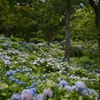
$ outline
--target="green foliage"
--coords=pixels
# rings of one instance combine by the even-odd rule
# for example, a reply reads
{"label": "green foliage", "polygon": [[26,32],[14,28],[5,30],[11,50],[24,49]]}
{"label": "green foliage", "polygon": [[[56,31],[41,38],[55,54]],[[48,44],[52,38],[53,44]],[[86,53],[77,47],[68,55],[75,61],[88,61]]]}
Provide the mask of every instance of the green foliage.
{"label": "green foliage", "polygon": [[14,30],[13,33],[15,37],[23,38],[26,42],[29,42],[30,39],[33,35],[33,30],[35,32],[36,31],[36,27],[35,26],[37,22],[33,19],[34,17],[32,11],[34,10],[30,7],[26,6],[22,6],[18,7],[20,6],[15,6],[15,13],[16,11],[15,15],[17,19],[16,20],[16,25],[13,30]]}
{"label": "green foliage", "polygon": [[[20,6],[16,5],[17,1],[15,3],[14,0],[8,1],[10,0],[4,0],[6,1],[1,0],[0,3],[0,10],[1,8],[0,17],[0,22],[1,20],[0,26],[1,24],[0,31],[1,31],[0,33],[10,33],[11,36],[14,37],[20,38],[27,42],[32,41],[36,42],[37,43],[46,40],[49,46],[52,41],[59,41],[64,40],[65,28],[65,12],[66,4],[67,4],[66,0],[63,1],[59,0],[60,1],[54,0],[47,0],[44,2],[43,2],[39,0],[31,1],[33,0],[28,1],[26,0],[22,0],[18,3],[20,3]],[[70,7],[71,9],[71,39],[74,40],[83,40],[83,41],[95,39],[96,38],[98,33],[95,28],[94,21],[94,12],[92,8],[88,5],[87,0],[72,0],[71,3]],[[84,7],[80,7],[80,3],[83,3]]]}
{"label": "green foliage", "polygon": [[71,17],[72,21],[71,19],[71,38],[74,40],[78,40],[76,41],[80,40],[84,40],[83,41],[96,39],[97,35],[97,32],[95,27],[94,16],[94,12],[92,8],[88,6],[88,7],[81,8],[76,10],[75,12]]}
{"label": "green foliage", "polygon": [[76,47],[71,47],[71,56],[74,57],[79,57],[83,56],[83,52],[82,51],[83,49],[79,46],[74,46]]}

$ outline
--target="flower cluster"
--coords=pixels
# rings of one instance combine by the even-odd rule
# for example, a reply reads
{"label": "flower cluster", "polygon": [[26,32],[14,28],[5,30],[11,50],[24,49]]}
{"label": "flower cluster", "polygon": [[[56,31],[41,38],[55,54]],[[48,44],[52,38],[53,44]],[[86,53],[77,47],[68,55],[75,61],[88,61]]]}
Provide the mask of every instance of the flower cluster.
{"label": "flower cluster", "polygon": [[95,90],[87,88],[85,84],[81,81],[76,81],[75,85],[72,86],[68,85],[68,84],[65,80],[61,80],[56,86],[57,86],[57,88],[61,87],[62,85],[67,92],[73,92],[71,91],[75,90],[79,92],[84,96],[87,96],[89,94],[96,95],[97,97],[97,94]]}
{"label": "flower cluster", "polygon": [[12,97],[6,100],[34,100],[33,96],[35,95],[36,91],[36,89],[34,88],[29,88],[31,89],[27,89],[23,90],[21,94],[16,93],[11,96]]}
{"label": "flower cluster", "polygon": [[38,100],[43,100],[47,98],[52,98],[53,96],[53,94],[51,90],[49,89],[44,89],[41,95],[37,95],[36,98]]}
{"label": "flower cluster", "polygon": [[[66,100],[66,99],[68,95],[70,95],[70,97],[68,98],[73,99],[71,97],[75,96],[70,94],[76,93],[75,94],[78,100],[78,95],[80,98],[80,94],[82,97],[86,96],[86,97],[95,95],[96,96],[97,96],[98,88],[98,82],[97,82],[100,75],[97,71],[97,73],[91,72],[92,71],[86,69],[88,65],[88,69],[93,66],[95,65],[90,65],[91,64],[85,65],[89,62],[85,59],[86,64],[84,64],[83,60],[78,58],[71,58],[71,62],[70,64],[66,62],[62,61],[64,52],[63,48],[60,44],[60,43],[51,44],[51,48],[47,48],[47,47],[46,43],[41,43],[37,44],[31,43],[25,43],[18,41],[14,42],[9,39],[4,38],[0,38],[0,100],[4,100],[9,97],[11,96],[12,97],[8,100],[15,99],[21,99],[34,100],[39,99],[37,100],[56,99],[60,100],[62,99]],[[50,79],[51,83],[48,87],[47,84]],[[92,89],[86,88],[88,87],[92,87]],[[19,92],[18,94],[14,94],[12,93],[17,93],[15,92]],[[86,84],[86,85],[82,82],[83,80]],[[80,65],[80,61],[82,62]],[[94,89],[96,90],[91,90]],[[10,91],[9,93],[7,92]]]}

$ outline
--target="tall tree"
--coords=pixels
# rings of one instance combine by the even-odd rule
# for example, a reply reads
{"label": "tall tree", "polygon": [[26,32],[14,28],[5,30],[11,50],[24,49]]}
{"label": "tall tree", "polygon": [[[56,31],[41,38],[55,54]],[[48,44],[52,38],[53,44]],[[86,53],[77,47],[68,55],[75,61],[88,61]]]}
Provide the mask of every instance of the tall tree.
{"label": "tall tree", "polygon": [[[1,14],[0,19],[1,27],[3,31],[5,37],[10,37],[10,32],[13,26],[13,14],[11,12],[9,4],[7,1],[7,0],[4,1],[2,0],[0,2],[0,16]],[[11,19],[12,19],[12,20],[11,21]]]}
{"label": "tall tree", "polygon": [[37,22],[36,21],[34,18],[34,13],[33,15],[34,11],[33,8],[29,6],[25,5],[20,5],[22,6],[15,6],[15,14],[16,18],[15,21],[16,19],[16,24],[14,28],[13,29],[13,35],[16,37],[22,38],[27,42],[29,42],[31,37],[33,37],[33,32],[36,31],[36,27],[35,27]]}
{"label": "tall tree", "polygon": [[[93,1],[95,0],[89,0],[90,5],[92,6],[95,12],[95,22],[97,30],[99,30],[100,33],[100,0],[98,0],[98,2]],[[98,40],[99,50],[100,48],[100,34],[99,32]]]}
{"label": "tall tree", "polygon": [[66,40],[65,51],[65,55],[64,60],[70,61],[70,0],[67,0],[66,8],[65,19],[66,17],[65,26],[66,30],[65,34]]}
{"label": "tall tree", "polygon": [[60,1],[56,0],[45,0],[45,2],[41,2],[41,4],[36,10],[38,9],[38,11],[37,11],[39,15],[37,16],[39,16],[38,19],[39,28],[44,37],[44,38],[46,41],[48,45],[48,47],[50,47],[50,43],[52,42],[56,32],[57,35],[59,29],[61,29],[62,25],[60,28],[59,26],[61,25],[59,24],[62,20],[61,16],[62,17],[61,11],[62,12],[64,13],[65,12],[60,10],[62,10],[61,7],[62,3],[61,5],[62,2],[59,0]]}

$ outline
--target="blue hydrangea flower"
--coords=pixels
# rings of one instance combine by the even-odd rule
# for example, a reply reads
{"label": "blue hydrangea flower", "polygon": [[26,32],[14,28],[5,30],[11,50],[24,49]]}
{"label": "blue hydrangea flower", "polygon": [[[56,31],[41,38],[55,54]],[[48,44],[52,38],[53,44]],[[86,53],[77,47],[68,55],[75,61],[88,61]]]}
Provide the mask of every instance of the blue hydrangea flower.
{"label": "blue hydrangea flower", "polygon": [[12,77],[11,80],[12,82],[16,82],[18,80]]}
{"label": "blue hydrangea flower", "polygon": [[84,83],[80,81],[78,81],[75,83],[76,89],[77,90],[81,92],[84,90],[85,90],[86,87]]}
{"label": "blue hydrangea flower", "polygon": [[69,72],[68,75],[69,76],[70,76]]}
{"label": "blue hydrangea flower", "polygon": [[25,83],[23,82],[18,82],[18,85],[23,85]]}
{"label": "blue hydrangea flower", "polygon": [[41,79],[36,80],[39,82],[41,82]]}
{"label": "blue hydrangea flower", "polygon": [[5,59],[5,56],[3,54],[1,58],[4,59]]}
{"label": "blue hydrangea flower", "polygon": [[34,83],[30,86],[33,87],[37,86],[36,85],[36,83]]}
{"label": "blue hydrangea flower", "polygon": [[15,71],[13,71],[13,74],[17,72]]}
{"label": "blue hydrangea flower", "polygon": [[15,79],[15,81],[17,84],[19,80],[17,79]]}
{"label": "blue hydrangea flower", "polygon": [[58,78],[59,83],[62,79],[63,78]]}
{"label": "blue hydrangea flower", "polygon": [[9,76],[9,80],[12,80],[13,77],[11,76]]}
{"label": "blue hydrangea flower", "polygon": [[18,69],[20,68],[16,69],[16,72],[20,73],[20,69]]}
{"label": "blue hydrangea flower", "polygon": [[26,89],[22,91],[22,94],[28,93],[32,95],[33,96],[34,96],[34,92],[33,89]]}
{"label": "blue hydrangea flower", "polygon": [[7,51],[10,52],[11,51],[9,47]]}
{"label": "blue hydrangea flower", "polygon": [[29,88],[33,91],[36,92],[36,88]]}
{"label": "blue hydrangea flower", "polygon": [[20,100],[21,99],[21,95],[16,93],[17,94],[13,94],[11,97],[11,99],[16,100]]}
{"label": "blue hydrangea flower", "polygon": [[58,83],[61,84],[63,86],[68,85],[68,83],[64,80],[62,80]]}
{"label": "blue hydrangea flower", "polygon": [[10,45],[9,44],[3,43],[3,44],[1,45],[5,47]]}
{"label": "blue hydrangea flower", "polygon": [[13,71],[11,70],[9,71],[8,72],[7,70],[6,75],[9,76],[13,75]]}
{"label": "blue hydrangea flower", "polygon": [[22,71],[27,73],[28,71],[29,73],[29,70],[25,68],[26,69],[22,69]]}
{"label": "blue hydrangea flower", "polygon": [[26,90],[27,89],[30,87],[26,86]]}
{"label": "blue hydrangea flower", "polygon": [[45,81],[46,82],[49,80],[46,78]]}

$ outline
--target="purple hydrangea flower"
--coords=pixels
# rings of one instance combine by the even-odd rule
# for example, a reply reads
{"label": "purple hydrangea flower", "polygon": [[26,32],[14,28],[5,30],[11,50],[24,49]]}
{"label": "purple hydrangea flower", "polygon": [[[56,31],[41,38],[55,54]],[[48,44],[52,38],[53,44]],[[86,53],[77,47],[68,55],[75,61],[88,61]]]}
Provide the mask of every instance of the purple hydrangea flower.
{"label": "purple hydrangea flower", "polygon": [[76,89],[76,86],[74,85],[73,84],[72,89]]}
{"label": "purple hydrangea flower", "polygon": [[88,88],[87,90],[89,94],[93,95],[97,95],[96,91],[92,89],[90,89]]}
{"label": "purple hydrangea flower", "polygon": [[67,85],[64,87],[67,92],[71,92],[73,90],[71,86]]}
{"label": "purple hydrangea flower", "polygon": [[17,93],[15,95],[14,93],[11,97],[11,99],[16,100],[20,100],[21,99],[21,95]]}
{"label": "purple hydrangea flower", "polygon": [[31,94],[27,92],[23,94],[21,94],[21,100],[34,100]]}
{"label": "purple hydrangea flower", "polygon": [[36,98],[36,100],[43,100],[43,96],[41,95],[37,95]]}
{"label": "purple hydrangea flower", "polygon": [[88,91],[86,89],[81,92],[82,96],[87,96],[88,95]]}
{"label": "purple hydrangea flower", "polygon": [[62,86],[62,84],[57,84],[56,87],[58,88]]}
{"label": "purple hydrangea flower", "polygon": [[78,81],[75,83],[76,89],[77,90],[81,92],[84,90],[85,90],[86,87],[84,83],[80,81]]}
{"label": "purple hydrangea flower", "polygon": [[43,94],[44,97],[52,97],[53,95],[52,91],[49,89],[44,89]]}

